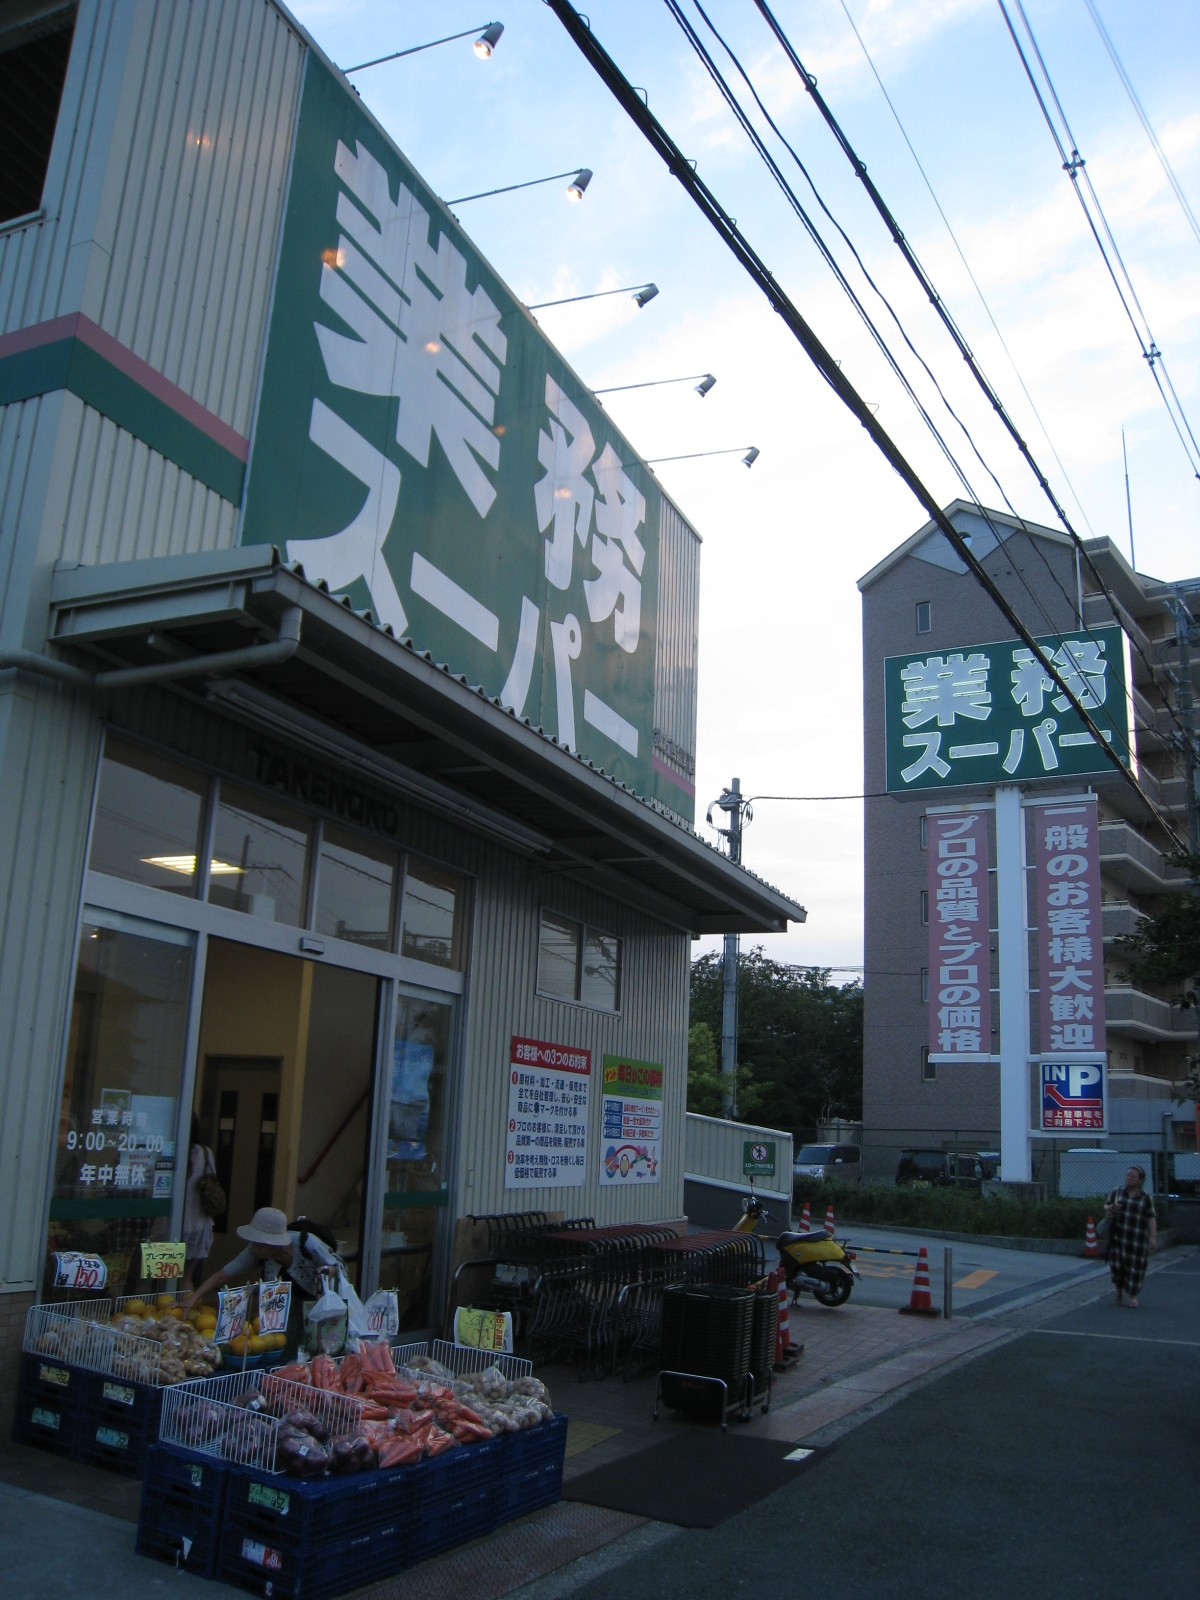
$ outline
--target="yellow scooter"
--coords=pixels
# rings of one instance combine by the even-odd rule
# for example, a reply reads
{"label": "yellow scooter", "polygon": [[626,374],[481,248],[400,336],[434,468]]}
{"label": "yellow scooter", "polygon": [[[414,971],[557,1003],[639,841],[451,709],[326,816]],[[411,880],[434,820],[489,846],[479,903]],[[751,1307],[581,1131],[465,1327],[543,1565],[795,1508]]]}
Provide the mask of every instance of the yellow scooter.
{"label": "yellow scooter", "polygon": [[[837,1308],[849,1299],[855,1279],[861,1276],[854,1264],[857,1255],[821,1231],[804,1233],[789,1230],[779,1234],[775,1240],[779,1253],[779,1264],[785,1271],[787,1285],[795,1304],[801,1292],[809,1291],[821,1305]],[[762,1200],[753,1192],[742,1199],[742,1214],[733,1230],[738,1232],[755,1233],[760,1221],[768,1222],[772,1219]]]}

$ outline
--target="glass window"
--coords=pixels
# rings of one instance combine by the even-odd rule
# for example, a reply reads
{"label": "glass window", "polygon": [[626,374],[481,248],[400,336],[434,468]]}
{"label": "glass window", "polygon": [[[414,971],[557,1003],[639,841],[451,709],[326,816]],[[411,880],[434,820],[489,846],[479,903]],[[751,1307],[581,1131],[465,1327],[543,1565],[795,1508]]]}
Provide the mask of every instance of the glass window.
{"label": "glass window", "polygon": [[923,851],[928,849],[928,813],[921,813],[919,817],[919,846]]}
{"label": "glass window", "polygon": [[314,929],[319,933],[382,950],[392,949],[392,909],[398,862],[395,853],[328,823],[324,828],[319,861]]}
{"label": "glass window", "polygon": [[448,1202],[444,1155],[445,1094],[453,1013],[448,1003],[402,994],[398,997],[387,1136],[387,1161],[381,1234],[380,1286],[397,1290],[401,1331],[424,1329],[436,1321],[433,1305],[432,1255],[440,1211]]}
{"label": "glass window", "polygon": [[928,1003],[930,991],[930,972],[928,966],[923,966],[920,970],[920,1000]]}
{"label": "glass window", "polygon": [[923,925],[929,924],[929,892],[926,888],[920,891],[920,920]]}
{"label": "glass window", "polygon": [[620,945],[616,938],[587,929],[584,935],[584,956],[580,984],[579,1000],[585,1005],[597,1009],[616,1011],[619,1003]]}
{"label": "glass window", "polygon": [[89,863],[93,871],[182,895],[195,896],[197,883],[196,864],[206,782],[196,773],[156,754],[110,737],[103,755]]}
{"label": "glass window", "polygon": [[936,1081],[936,1064],[930,1061],[929,1047],[921,1047],[921,1073],[922,1081]]}
{"label": "glass window", "polygon": [[916,633],[921,634],[929,633],[931,629],[931,602],[927,600],[916,603]]}
{"label": "glass window", "polygon": [[308,821],[302,814],[269,797],[250,794],[222,784],[213,841],[208,898],[211,903],[292,926],[304,925]]}
{"label": "glass window", "polygon": [[401,920],[401,955],[455,970],[462,970],[464,963],[464,923],[466,908],[465,885],[460,877],[429,862],[409,858],[406,863]]}
{"label": "glass window", "polygon": [[81,931],[64,1075],[47,1253],[73,1249],[103,1257],[108,1270],[108,1292],[121,1294],[128,1277],[139,1277],[140,1261],[132,1261],[141,1240],[165,1236],[171,1204],[179,1095],[193,967],[192,936],[133,918],[88,908]]}
{"label": "glass window", "polygon": [[72,4],[16,7],[17,15],[9,27],[0,27],[0,141],[7,155],[0,167],[0,223],[38,211],[53,143],[74,29],[76,6]]}
{"label": "glass window", "polygon": [[537,989],[541,994],[573,1002],[577,998],[579,954],[579,925],[543,910],[540,925]]}
{"label": "glass window", "polygon": [[620,940],[548,911],[543,911],[540,924],[537,989],[541,995],[582,1004],[600,1010],[616,1011],[619,1007],[621,950]]}

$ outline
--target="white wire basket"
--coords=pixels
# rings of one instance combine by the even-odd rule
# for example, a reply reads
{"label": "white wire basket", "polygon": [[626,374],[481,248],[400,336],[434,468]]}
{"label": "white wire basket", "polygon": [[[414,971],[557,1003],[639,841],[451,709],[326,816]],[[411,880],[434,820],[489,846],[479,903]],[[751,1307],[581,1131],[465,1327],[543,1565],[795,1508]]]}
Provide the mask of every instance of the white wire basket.
{"label": "white wire basket", "polygon": [[[358,1431],[363,1413],[361,1400],[266,1374],[242,1372],[177,1384],[165,1391],[158,1440],[269,1473],[278,1473],[277,1451],[280,1422],[290,1411],[302,1409],[311,1413],[335,1436]],[[263,1396],[271,1407],[270,1412],[245,1405],[243,1397],[254,1391]]]}
{"label": "white wire basket", "polygon": [[503,1353],[461,1346],[445,1340],[434,1340],[429,1354],[458,1377],[469,1376],[495,1368],[509,1381],[530,1376],[533,1370],[532,1360]]}
{"label": "white wire basket", "polygon": [[67,1364],[102,1371],[107,1368],[93,1364],[103,1358],[103,1351],[97,1346],[98,1322],[106,1323],[112,1312],[113,1301],[106,1297],[93,1300],[36,1305],[28,1309],[22,1347],[24,1352],[53,1358]]}

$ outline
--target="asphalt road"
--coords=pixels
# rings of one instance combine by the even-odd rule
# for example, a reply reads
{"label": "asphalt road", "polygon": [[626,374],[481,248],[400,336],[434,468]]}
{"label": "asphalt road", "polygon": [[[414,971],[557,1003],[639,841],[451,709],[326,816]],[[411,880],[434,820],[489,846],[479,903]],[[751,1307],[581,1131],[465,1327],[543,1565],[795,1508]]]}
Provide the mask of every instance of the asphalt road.
{"label": "asphalt road", "polygon": [[795,1482],[711,1530],[669,1530],[661,1524],[628,1541],[628,1560],[555,1591],[582,1600],[660,1600],[664,1592],[700,1597],[787,1595],[798,1600],[924,1600],[931,1594],[981,1593],[1002,1600],[1048,1595],[1113,1600],[1154,1593],[1175,1600],[1195,1592],[1200,1541],[1195,1506],[1200,1470],[1200,1251],[1179,1251],[1162,1258],[1146,1283],[1141,1310],[1115,1307],[1108,1292],[1087,1304],[1020,1331],[1015,1339],[924,1384],[885,1410],[823,1439],[830,1451]]}

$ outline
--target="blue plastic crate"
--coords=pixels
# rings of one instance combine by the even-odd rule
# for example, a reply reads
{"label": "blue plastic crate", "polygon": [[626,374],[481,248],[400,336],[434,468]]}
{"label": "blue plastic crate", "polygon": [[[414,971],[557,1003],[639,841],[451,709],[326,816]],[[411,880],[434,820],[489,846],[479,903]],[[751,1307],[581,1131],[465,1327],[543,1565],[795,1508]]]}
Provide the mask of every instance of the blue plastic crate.
{"label": "blue plastic crate", "polygon": [[221,1534],[220,1510],[190,1502],[185,1493],[175,1490],[164,1492],[146,1486],[143,1490],[135,1546],[137,1553],[162,1561],[201,1577],[210,1578],[216,1573]]}
{"label": "blue plastic crate", "polygon": [[83,1403],[98,1422],[109,1423],[118,1428],[127,1428],[131,1423],[134,1431],[153,1440],[157,1438],[163,1404],[164,1389],[161,1385],[134,1382],[100,1373],[90,1373],[83,1394]]}
{"label": "blue plastic crate", "polygon": [[496,1488],[494,1484],[485,1484],[449,1494],[424,1506],[413,1520],[411,1530],[410,1562],[415,1563],[477,1537],[489,1533],[495,1525]]}
{"label": "blue plastic crate", "polygon": [[82,1397],[93,1374],[86,1369],[43,1355],[23,1353],[21,1357],[19,1380],[20,1393],[30,1399],[43,1399],[55,1405],[70,1400],[77,1405],[82,1403]]}
{"label": "blue plastic crate", "polygon": [[78,1450],[80,1419],[78,1403],[72,1399],[48,1399],[42,1396],[28,1396],[19,1393],[13,1421],[13,1438],[18,1442],[35,1446],[64,1456],[75,1457]]}
{"label": "blue plastic crate", "polygon": [[144,1492],[152,1491],[161,1497],[175,1495],[184,1497],[193,1505],[218,1519],[224,1508],[226,1483],[230,1470],[229,1465],[216,1457],[173,1445],[158,1443],[148,1447],[144,1475]]}
{"label": "blue plastic crate", "polygon": [[544,1461],[535,1466],[524,1468],[512,1475],[505,1475],[495,1490],[494,1519],[497,1526],[545,1506],[556,1503],[562,1498],[563,1462],[561,1457],[556,1460]]}
{"label": "blue plastic crate", "polygon": [[504,1449],[503,1440],[496,1438],[455,1447],[440,1455],[398,1470],[408,1473],[411,1486],[413,1511],[420,1514],[428,1507],[477,1488],[494,1488],[503,1470]]}
{"label": "blue plastic crate", "polygon": [[507,1475],[557,1459],[560,1465],[565,1457],[565,1450],[568,1419],[564,1414],[555,1414],[553,1418],[534,1427],[498,1436],[504,1452],[503,1472]]}
{"label": "blue plastic crate", "polygon": [[313,1547],[329,1536],[343,1538],[376,1531],[404,1519],[411,1506],[410,1482],[401,1469],[395,1472],[376,1471],[314,1480],[301,1479],[234,1466],[230,1470],[227,1489],[227,1509],[247,1531],[258,1531],[267,1542],[283,1540],[291,1546]]}
{"label": "blue plastic crate", "polygon": [[215,1576],[224,1582],[259,1595],[277,1597],[281,1600],[325,1600],[404,1570],[410,1563],[409,1528],[401,1523],[353,1538],[320,1542],[304,1548],[287,1540],[263,1536],[261,1529],[248,1528],[236,1517],[224,1518]]}

